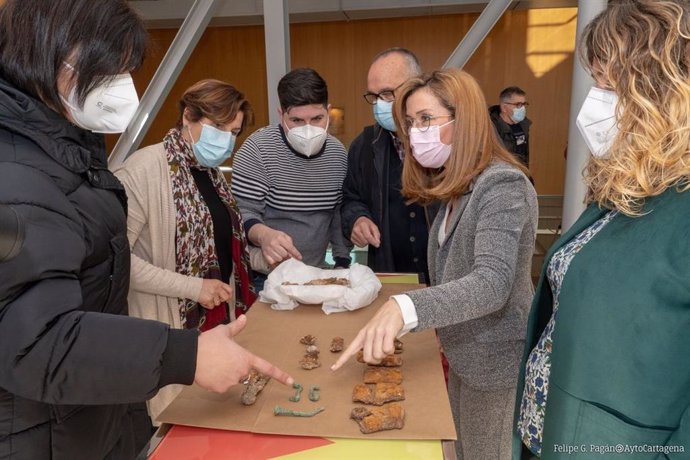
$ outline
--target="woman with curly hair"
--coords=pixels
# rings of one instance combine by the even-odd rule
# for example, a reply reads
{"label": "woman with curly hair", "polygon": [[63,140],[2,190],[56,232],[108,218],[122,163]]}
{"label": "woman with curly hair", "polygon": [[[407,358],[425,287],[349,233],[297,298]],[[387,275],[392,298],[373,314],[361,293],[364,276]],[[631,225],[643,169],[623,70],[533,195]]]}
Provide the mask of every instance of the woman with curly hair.
{"label": "woman with curly hair", "polygon": [[581,58],[596,81],[578,116],[577,124],[593,155],[585,170],[589,207],[548,253],[529,319],[524,364],[518,389],[513,458],[592,458],[597,454],[633,452],[625,448],[649,447],[635,454],[635,459],[688,458],[690,451],[690,369],[687,358],[690,347],[690,176],[690,3],[685,0],[640,0],[613,2],[586,27],[580,47]]}

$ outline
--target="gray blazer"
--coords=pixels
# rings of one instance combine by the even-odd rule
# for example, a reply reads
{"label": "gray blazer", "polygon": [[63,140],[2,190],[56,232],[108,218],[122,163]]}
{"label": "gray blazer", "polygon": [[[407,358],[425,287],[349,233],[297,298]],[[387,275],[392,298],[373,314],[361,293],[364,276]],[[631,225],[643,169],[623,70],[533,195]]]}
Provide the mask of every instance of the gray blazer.
{"label": "gray blazer", "polygon": [[538,210],[536,192],[525,175],[514,167],[502,162],[494,162],[477,177],[470,192],[461,197],[457,210],[452,215],[445,242],[439,248],[438,233],[446,211],[447,203],[442,206],[429,232],[428,259],[431,287],[406,293],[414,302],[419,322],[416,330],[436,328],[451,368],[468,385],[481,389],[492,390],[516,386],[526,330],[527,317],[534,292],[531,276],[531,265],[537,228]]}

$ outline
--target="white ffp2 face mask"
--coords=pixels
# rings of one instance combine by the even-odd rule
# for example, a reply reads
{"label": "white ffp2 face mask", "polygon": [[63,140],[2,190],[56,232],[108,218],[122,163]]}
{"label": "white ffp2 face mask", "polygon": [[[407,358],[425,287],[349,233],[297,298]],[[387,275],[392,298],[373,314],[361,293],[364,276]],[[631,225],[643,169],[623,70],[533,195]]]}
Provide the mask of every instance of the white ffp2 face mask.
{"label": "white ffp2 face mask", "polygon": [[308,157],[312,156],[320,151],[326,141],[328,125],[325,129],[317,126],[313,126],[309,124],[305,124],[305,125],[288,129],[286,125],[286,136],[288,141],[294,150]]}
{"label": "white ffp2 face mask", "polygon": [[613,141],[618,132],[616,113],[616,106],[618,99],[617,94],[613,91],[592,87],[589,92],[577,117],[576,124],[593,156],[598,157],[602,157],[606,156]]}
{"label": "white ffp2 face mask", "polygon": [[98,133],[120,133],[124,131],[133,117],[139,105],[139,99],[131,75],[127,73],[118,75],[96,87],[87,94],[82,107],[80,108],[77,100],[76,87],[72,89],[68,98],[62,98],[63,102],[68,109],[74,123],[83,128]]}

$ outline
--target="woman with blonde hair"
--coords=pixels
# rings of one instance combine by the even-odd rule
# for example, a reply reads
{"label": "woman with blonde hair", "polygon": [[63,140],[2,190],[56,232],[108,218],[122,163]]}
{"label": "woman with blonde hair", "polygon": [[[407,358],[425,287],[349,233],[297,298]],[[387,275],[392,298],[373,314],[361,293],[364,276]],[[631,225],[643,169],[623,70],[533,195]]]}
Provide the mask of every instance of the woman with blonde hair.
{"label": "woman with blonde hair", "polygon": [[447,69],[409,80],[397,90],[394,114],[406,152],[403,169],[403,196],[423,205],[439,199],[444,202],[430,230],[428,253],[431,287],[396,295],[385,303],[371,320],[359,333],[332,369],[337,369],[362,347],[366,362],[375,363],[394,350],[394,339],[408,331],[436,328],[450,365],[448,386],[458,438],[456,449],[458,458],[473,459],[509,459],[515,389],[523,346],[527,311],[533,295],[530,270],[537,225],[537,199],[526,170],[502,145],[494,133],[481,89],[473,77],[459,69]]}
{"label": "woman with blonde hair", "polygon": [[[256,298],[251,282],[246,240],[239,211],[229,186],[218,167],[232,155],[236,138],[252,120],[253,112],[244,95],[232,86],[222,81],[208,79],[197,82],[185,91],[179,103],[179,118],[176,127],[170,130],[161,143],[134,152],[115,173],[125,187],[129,200],[127,229],[131,250],[131,286],[129,294],[130,315],[165,322],[176,328],[208,330],[219,324],[227,323],[246,312]],[[149,403],[149,411],[154,420],[180,390],[179,385],[163,388]]]}
{"label": "woman with blonde hair", "polygon": [[547,254],[529,320],[524,363],[518,388],[514,458],[609,458],[620,453],[637,459],[688,458],[690,451],[690,333],[690,233],[690,111],[690,4],[685,0],[638,0],[613,2],[585,28],[580,48],[582,59],[596,81],[578,115],[577,124],[592,153],[585,172],[589,207]]}

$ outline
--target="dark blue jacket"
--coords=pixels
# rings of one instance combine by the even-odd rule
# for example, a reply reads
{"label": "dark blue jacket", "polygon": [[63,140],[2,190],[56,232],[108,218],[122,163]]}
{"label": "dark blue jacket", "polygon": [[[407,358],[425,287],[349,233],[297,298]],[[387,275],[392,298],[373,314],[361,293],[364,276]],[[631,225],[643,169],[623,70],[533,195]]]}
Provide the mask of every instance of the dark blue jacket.
{"label": "dark blue jacket", "polygon": [[[395,270],[390,233],[391,227],[399,224],[400,216],[390,215],[388,207],[388,195],[390,187],[386,173],[389,155],[397,154],[391,135],[378,124],[374,124],[365,128],[361,134],[353,141],[349,149],[347,174],[343,186],[343,203],[341,209],[341,218],[344,236],[349,240],[356,220],[362,216],[368,217],[378,226],[381,234],[381,244],[379,248],[369,245],[368,252],[367,265],[377,272],[394,272]],[[439,208],[439,202],[424,208],[425,218],[428,229],[431,225]]]}

